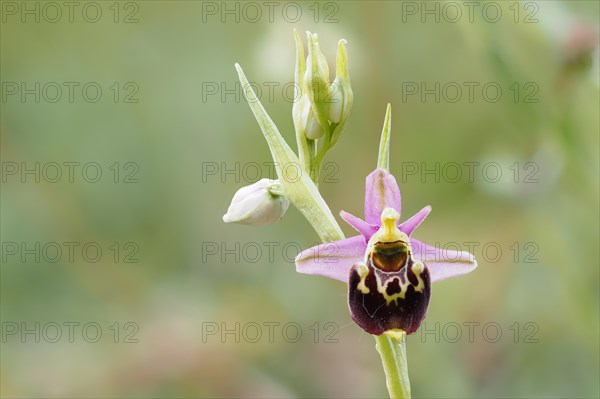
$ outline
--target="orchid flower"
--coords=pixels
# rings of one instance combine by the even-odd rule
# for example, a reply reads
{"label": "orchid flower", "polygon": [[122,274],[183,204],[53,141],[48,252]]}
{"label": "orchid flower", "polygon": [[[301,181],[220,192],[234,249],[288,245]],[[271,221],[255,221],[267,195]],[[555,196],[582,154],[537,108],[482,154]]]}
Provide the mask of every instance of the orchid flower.
{"label": "orchid flower", "polygon": [[[401,330],[411,335],[417,330],[425,316],[429,303],[431,283],[468,273],[478,265],[470,252],[444,249],[431,246],[410,237],[431,211],[431,207],[427,206],[402,223],[399,223],[401,208],[401,194],[395,178],[387,169],[387,156],[389,149],[389,134],[384,126],[380,166],[367,176],[366,180],[364,220],[344,211],[340,213],[341,218],[358,231],[360,235],[316,246],[303,251],[296,257],[296,268],[299,273],[320,275],[349,283],[349,306],[352,318],[358,325],[370,334],[379,335],[389,330]],[[389,117],[389,107],[386,123]]]}

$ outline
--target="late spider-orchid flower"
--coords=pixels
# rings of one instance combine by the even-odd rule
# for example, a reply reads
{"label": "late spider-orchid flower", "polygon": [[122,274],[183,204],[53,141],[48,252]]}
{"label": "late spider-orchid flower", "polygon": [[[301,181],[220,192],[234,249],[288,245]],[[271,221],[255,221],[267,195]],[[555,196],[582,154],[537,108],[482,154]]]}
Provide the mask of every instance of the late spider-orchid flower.
{"label": "late spider-orchid flower", "polygon": [[348,299],[351,316],[360,327],[371,334],[379,335],[389,330],[401,329],[408,334],[415,333],[426,315],[430,296],[431,283],[471,272],[477,265],[474,256],[468,252],[432,247],[410,236],[432,210],[429,205],[404,222],[399,224],[401,208],[400,190],[393,175],[383,168],[378,168],[367,176],[365,196],[365,221],[342,210],[340,216],[361,234],[354,237],[319,245],[303,251],[296,257],[296,268],[299,273],[321,275],[348,283],[349,294]]}

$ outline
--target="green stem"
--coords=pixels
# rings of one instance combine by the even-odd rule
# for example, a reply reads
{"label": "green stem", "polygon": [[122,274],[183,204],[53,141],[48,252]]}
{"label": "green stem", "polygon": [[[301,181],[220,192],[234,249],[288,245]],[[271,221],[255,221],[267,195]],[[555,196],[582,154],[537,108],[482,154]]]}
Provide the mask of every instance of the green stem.
{"label": "green stem", "polygon": [[316,186],[318,186],[321,164],[326,153],[330,147],[330,139],[326,134],[319,148],[317,148],[316,142],[312,140],[313,147],[310,148],[310,175]]}
{"label": "green stem", "polygon": [[329,135],[325,135],[325,136],[316,154],[315,159],[315,163],[320,170],[321,164],[326,154],[331,148],[332,147],[331,143],[331,139]]}
{"label": "green stem", "polygon": [[406,354],[406,343],[405,334],[401,337],[393,337],[385,333],[380,336],[375,336],[376,344],[376,348],[380,355],[386,377],[386,385],[391,399],[403,399],[411,397]]}
{"label": "green stem", "polygon": [[308,140],[309,145],[308,149],[309,159],[309,169],[310,177],[318,188],[320,170],[320,166],[317,162],[316,158],[317,146],[316,140]]}

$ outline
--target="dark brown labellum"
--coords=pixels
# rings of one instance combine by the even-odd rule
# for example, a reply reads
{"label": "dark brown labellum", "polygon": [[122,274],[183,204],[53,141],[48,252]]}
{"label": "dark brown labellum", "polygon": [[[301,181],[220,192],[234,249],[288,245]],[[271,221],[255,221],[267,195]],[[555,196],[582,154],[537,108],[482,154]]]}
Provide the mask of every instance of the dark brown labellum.
{"label": "dark brown labellum", "polygon": [[425,265],[421,263],[414,263],[409,254],[406,264],[399,270],[389,272],[375,266],[371,258],[377,259],[373,251],[366,264],[356,264],[350,269],[349,290],[349,306],[352,319],[367,332],[374,335],[380,335],[390,329],[403,329],[408,335],[416,332],[426,315],[430,298],[431,281],[429,273]]}

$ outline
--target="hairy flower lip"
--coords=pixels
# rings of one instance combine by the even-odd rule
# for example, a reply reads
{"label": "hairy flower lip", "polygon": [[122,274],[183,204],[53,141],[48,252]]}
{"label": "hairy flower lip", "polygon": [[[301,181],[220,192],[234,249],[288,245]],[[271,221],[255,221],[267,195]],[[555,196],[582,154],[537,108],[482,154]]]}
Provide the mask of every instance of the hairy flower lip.
{"label": "hairy flower lip", "polygon": [[409,259],[406,266],[395,272],[385,272],[375,267],[371,262],[353,265],[350,271],[348,293],[348,304],[352,319],[365,331],[374,335],[380,335],[390,330],[403,330],[408,335],[416,332],[427,313],[430,298],[431,286],[431,279],[427,269],[421,262],[414,262]]}

